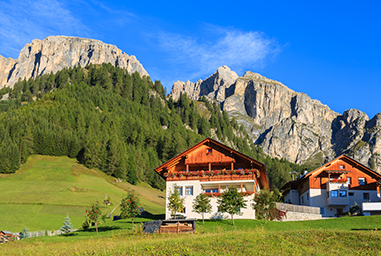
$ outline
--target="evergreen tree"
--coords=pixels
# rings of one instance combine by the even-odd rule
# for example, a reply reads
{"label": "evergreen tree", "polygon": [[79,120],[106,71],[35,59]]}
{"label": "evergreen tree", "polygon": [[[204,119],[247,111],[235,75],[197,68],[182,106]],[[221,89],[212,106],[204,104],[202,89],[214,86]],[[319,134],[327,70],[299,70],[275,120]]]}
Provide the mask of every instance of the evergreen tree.
{"label": "evergreen tree", "polygon": [[28,229],[26,227],[22,230],[23,231],[19,233],[19,235],[20,239],[24,239],[29,237]]}
{"label": "evergreen tree", "polygon": [[66,234],[71,232],[71,230],[73,227],[71,223],[71,221],[68,215],[67,215],[64,222],[63,223],[63,227],[62,225],[61,230],[62,234]]}

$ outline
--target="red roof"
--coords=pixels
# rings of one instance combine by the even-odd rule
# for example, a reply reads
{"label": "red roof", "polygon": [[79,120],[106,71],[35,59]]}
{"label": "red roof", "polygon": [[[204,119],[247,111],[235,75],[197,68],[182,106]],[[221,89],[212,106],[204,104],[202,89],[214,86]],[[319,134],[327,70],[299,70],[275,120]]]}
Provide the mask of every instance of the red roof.
{"label": "red roof", "polygon": [[157,173],[161,175],[164,171],[162,170],[166,167],[169,166],[173,163],[180,160],[180,159],[196,149],[203,145],[207,143],[211,143],[223,148],[242,158],[243,158],[261,167],[261,175],[265,175],[266,179],[265,178],[267,184],[263,184],[268,188],[269,183],[266,169],[265,164],[262,163],[246,155],[227,146],[213,139],[208,137],[181,153],[154,169]]}

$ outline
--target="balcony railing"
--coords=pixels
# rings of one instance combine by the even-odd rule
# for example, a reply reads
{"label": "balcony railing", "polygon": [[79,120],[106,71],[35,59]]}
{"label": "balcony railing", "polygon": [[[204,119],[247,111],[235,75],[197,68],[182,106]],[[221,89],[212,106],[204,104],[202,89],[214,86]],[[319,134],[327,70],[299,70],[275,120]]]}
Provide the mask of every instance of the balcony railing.
{"label": "balcony railing", "polygon": [[341,189],[339,190],[348,190],[349,184],[347,180],[344,181],[346,182],[339,181],[341,182],[332,181],[332,180],[326,184],[329,186],[327,186],[327,190],[329,191]]}
{"label": "balcony railing", "polygon": [[349,200],[348,195],[345,197],[328,197],[327,200],[327,205],[349,205]]}
{"label": "balcony railing", "polygon": [[[216,193],[210,192],[205,192],[203,193],[209,197],[220,197],[221,195],[221,193],[219,192],[214,192]],[[258,194],[252,191],[245,191],[243,192],[238,192],[244,196],[247,196],[256,195]]]}
{"label": "balcony railing", "polygon": [[206,171],[202,170],[196,171],[187,171],[168,173],[164,173],[163,176],[169,180],[217,180],[215,179],[222,180],[248,179],[260,178],[260,174],[259,170],[255,169],[240,169],[228,170],[225,169],[221,170],[216,170]]}

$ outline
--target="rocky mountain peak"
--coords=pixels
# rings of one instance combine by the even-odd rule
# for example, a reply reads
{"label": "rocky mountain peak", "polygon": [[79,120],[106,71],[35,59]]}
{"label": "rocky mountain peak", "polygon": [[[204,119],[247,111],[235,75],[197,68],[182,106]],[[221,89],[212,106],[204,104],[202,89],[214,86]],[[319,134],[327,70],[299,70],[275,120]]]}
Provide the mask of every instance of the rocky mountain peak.
{"label": "rocky mountain peak", "polygon": [[188,97],[194,100],[198,100],[200,96],[205,96],[211,99],[214,99],[221,103],[225,100],[226,90],[237,80],[238,76],[235,71],[231,71],[229,67],[225,66],[220,66],[214,74],[204,80],[198,80],[195,84],[189,81],[185,82],[179,81],[175,82],[172,88],[170,96],[175,100],[178,100],[180,96],[180,93],[187,93]]}
{"label": "rocky mountain peak", "polygon": [[71,67],[78,65],[84,66],[90,63],[94,64],[111,63],[112,65],[127,69],[129,73],[133,73],[137,71],[141,76],[148,75],[146,71],[134,56],[130,56],[123,52],[114,45],[104,43],[98,40],[74,37],[58,36],[50,36],[43,40],[33,39],[31,44],[26,44],[20,52],[18,60],[15,60],[10,58],[6,59],[0,55],[0,88],[6,86],[11,87],[17,82],[19,78],[24,79],[34,78],[45,73],[56,72],[66,67]]}
{"label": "rocky mountain peak", "polygon": [[[272,157],[285,158],[292,162],[301,163],[321,164],[326,158],[331,159],[344,153],[367,165],[371,165],[377,171],[381,171],[381,113],[370,120],[366,114],[356,109],[349,109],[341,115],[319,101],[311,98],[306,94],[295,92],[280,82],[265,77],[257,73],[248,71],[240,78],[226,66],[222,66],[212,75],[205,80],[200,80],[196,83],[190,83],[176,82],[172,91],[172,96],[176,100],[179,96],[180,91],[185,92],[191,92],[191,98],[196,100],[203,95],[220,103],[222,109],[247,129],[255,143],[261,145],[265,153]],[[175,89],[178,94],[174,94]]]}

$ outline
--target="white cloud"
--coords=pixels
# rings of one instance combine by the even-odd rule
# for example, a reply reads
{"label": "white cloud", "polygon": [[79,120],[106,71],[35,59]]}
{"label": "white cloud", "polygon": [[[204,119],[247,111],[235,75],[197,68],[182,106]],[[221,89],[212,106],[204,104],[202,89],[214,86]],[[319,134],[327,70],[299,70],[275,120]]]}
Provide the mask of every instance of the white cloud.
{"label": "white cloud", "polygon": [[87,34],[88,28],[67,9],[62,2],[54,0],[30,1],[32,0],[18,0],[14,1],[0,1],[0,56],[18,58],[18,53],[26,43],[30,43],[34,38],[42,39],[51,35],[70,35],[74,36],[78,34]]}
{"label": "white cloud", "polygon": [[226,65],[238,73],[254,68],[259,68],[263,66],[265,59],[275,55],[281,50],[278,44],[274,39],[267,38],[265,34],[253,31],[247,32],[243,32],[239,30],[230,28],[226,29],[215,27],[210,27],[208,33],[208,39],[193,38],[193,37],[170,33],[163,33],[159,35],[159,44],[167,52],[170,57],[168,60],[171,62],[183,65],[187,68],[194,69],[188,79],[204,78],[200,76],[211,75],[219,66]]}

